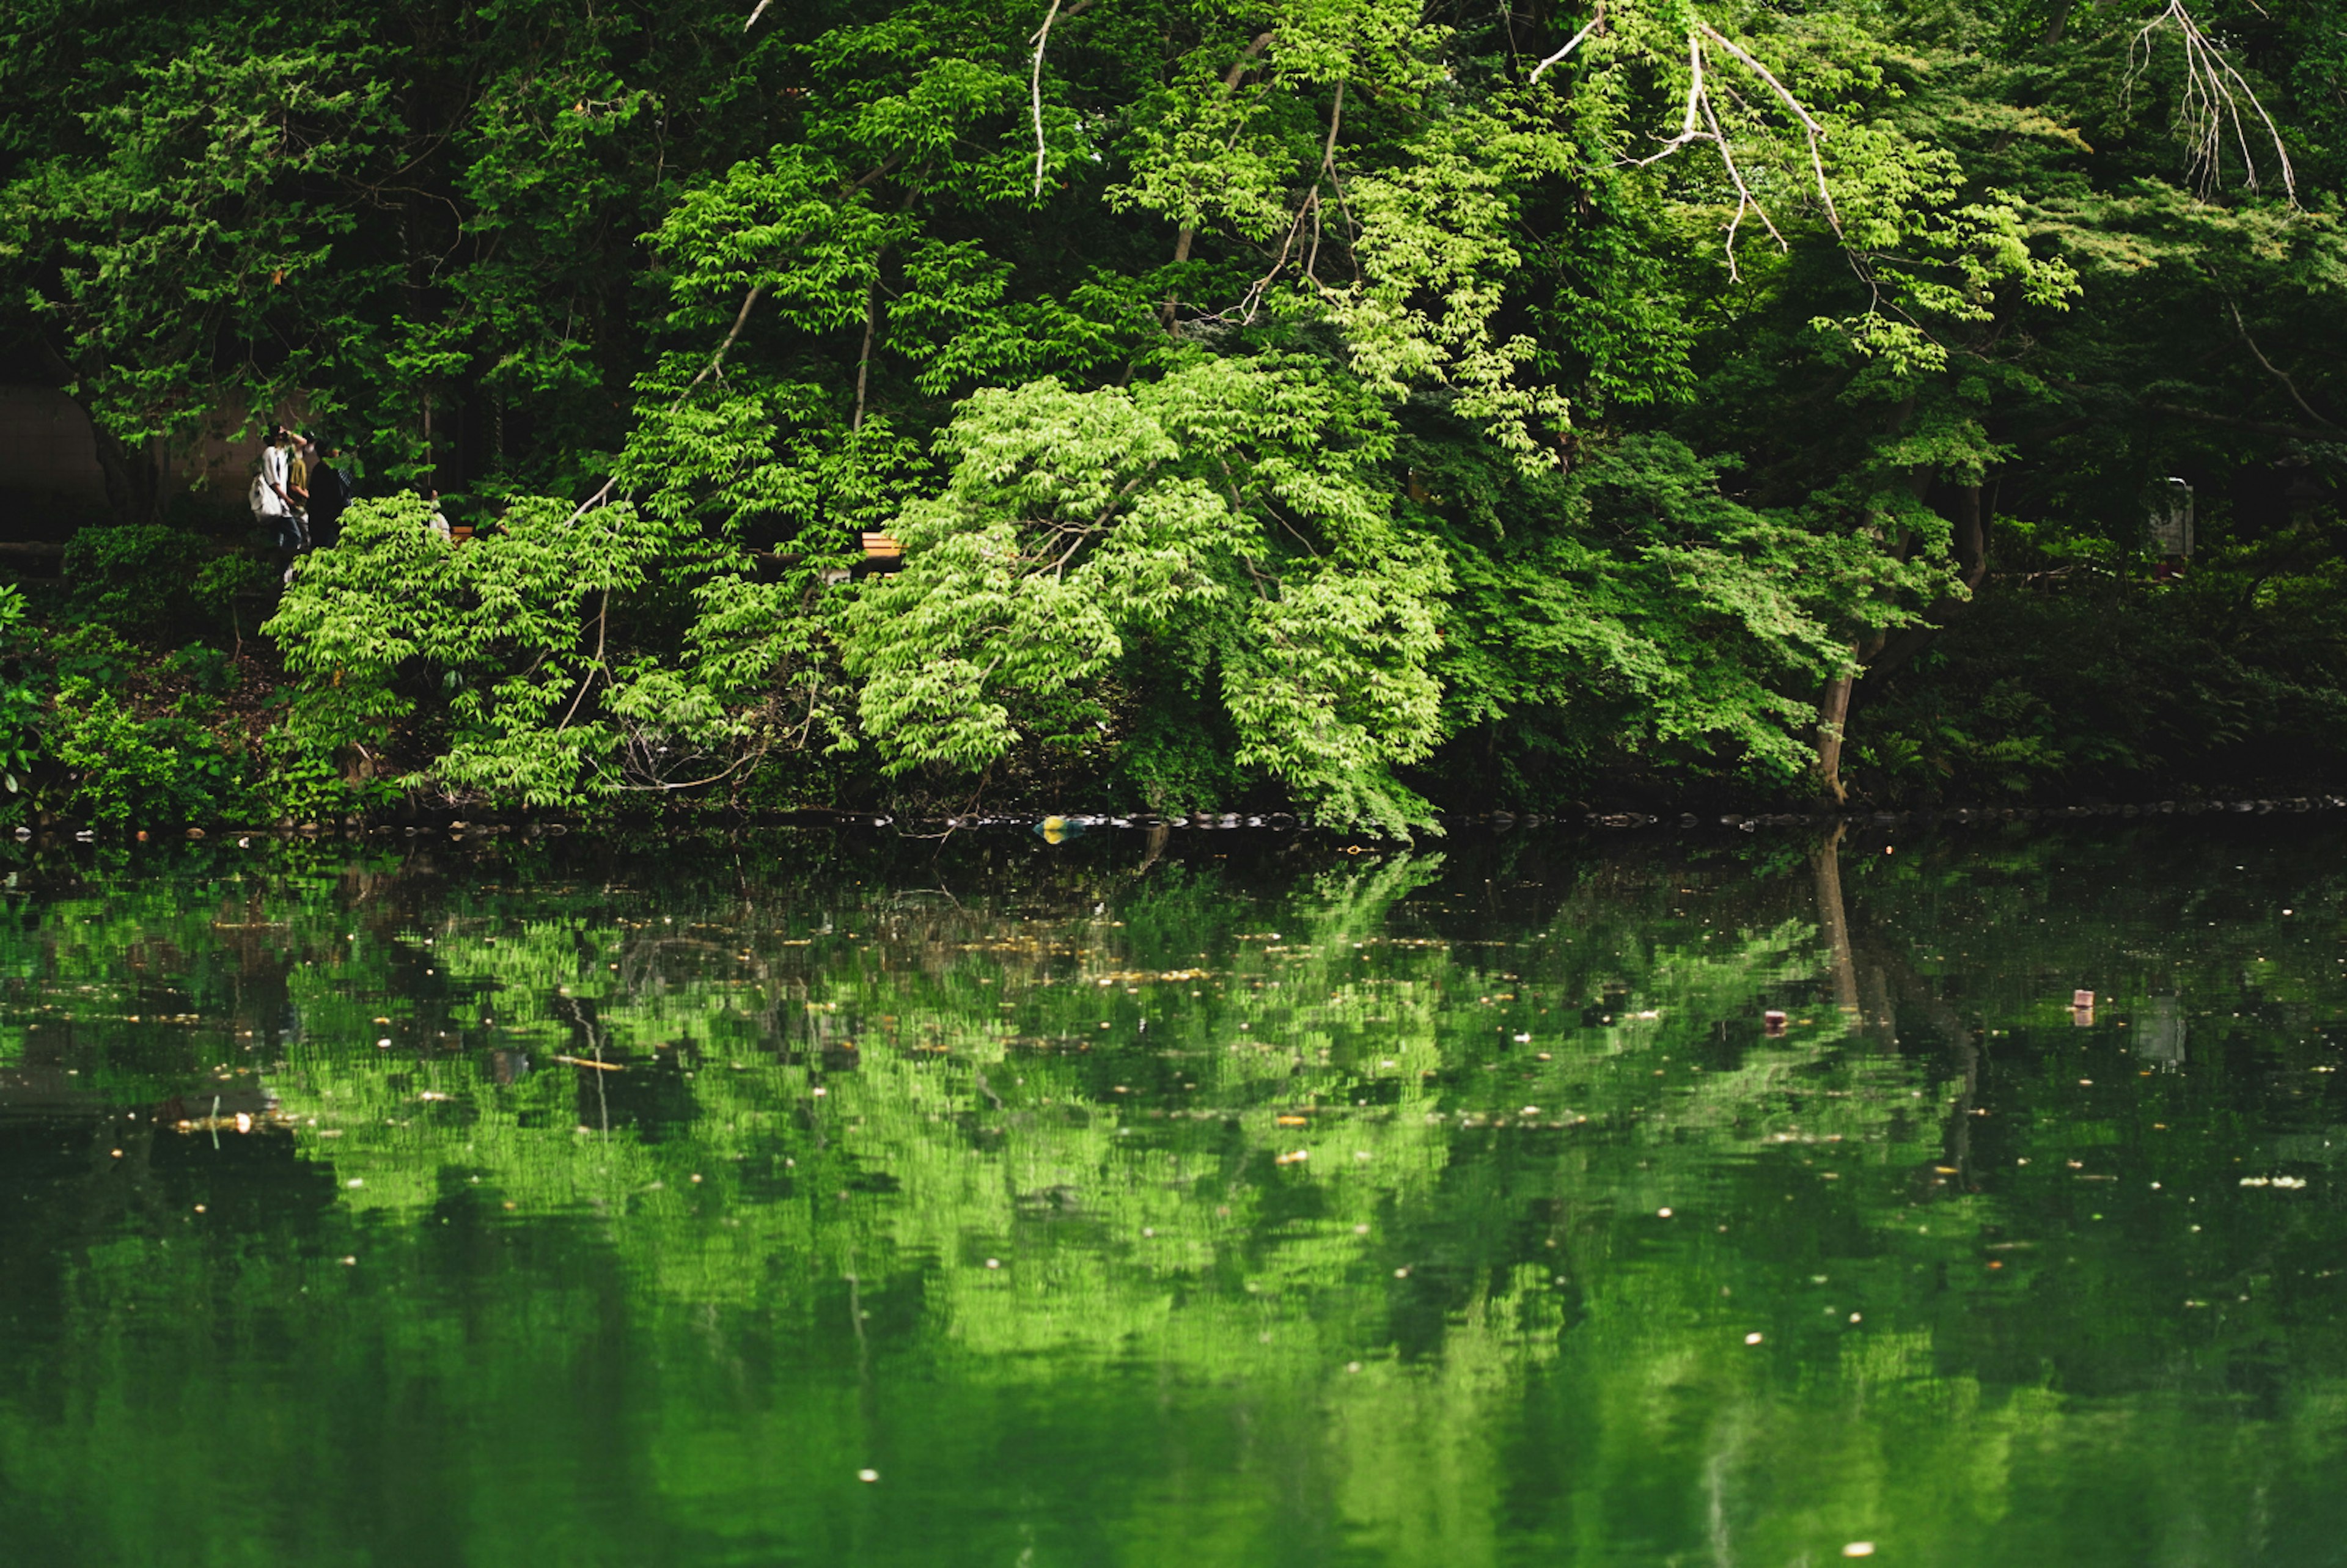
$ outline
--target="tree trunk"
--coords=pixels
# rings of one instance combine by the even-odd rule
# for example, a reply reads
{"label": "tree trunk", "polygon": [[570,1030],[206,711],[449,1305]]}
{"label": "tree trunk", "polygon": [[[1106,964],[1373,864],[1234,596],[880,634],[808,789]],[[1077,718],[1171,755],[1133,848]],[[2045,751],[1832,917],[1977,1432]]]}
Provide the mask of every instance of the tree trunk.
{"label": "tree trunk", "polygon": [[1986,573],[1985,527],[1980,483],[1961,487],[1952,542],[1959,570],[1968,591],[1976,589]]}
{"label": "tree trunk", "polygon": [[866,308],[864,334],[856,372],[855,405],[850,431],[860,431],[866,412],[869,369],[880,315],[880,292],[876,271],[875,278],[867,286]]}
{"label": "tree trunk", "polygon": [[1829,682],[1819,701],[1818,717],[1819,752],[1818,775],[1821,792],[1830,804],[1839,806],[1846,803],[1847,793],[1840,778],[1840,761],[1855,683],[1884,646],[1886,635],[1876,631],[1852,643],[1850,651],[1853,671]]}
{"label": "tree trunk", "polygon": [[[1932,607],[1923,624],[1904,628],[1894,634],[1880,634],[1853,645],[1851,652],[1860,668],[1852,674],[1829,682],[1819,704],[1819,776],[1822,793],[1836,805],[1846,804],[1847,793],[1840,778],[1840,760],[1857,680],[1870,674],[1887,674],[1915,656],[1955,618],[1971,600],[1948,599]],[[1951,542],[1960,578],[1969,593],[1976,592],[1987,571],[1985,521],[1980,484],[1959,487]]]}
{"label": "tree trunk", "polygon": [[[1274,32],[1266,31],[1251,39],[1226,72],[1222,84],[1222,96],[1226,98],[1235,93],[1243,77],[1276,36]],[[1194,239],[1194,228],[1185,224],[1178,230],[1172,264],[1178,267],[1189,261]],[[1162,309],[1162,324],[1170,334],[1177,335],[1178,295],[1169,292]]]}
{"label": "tree trunk", "polygon": [[[1981,486],[1976,484],[1959,487],[1951,542],[1960,577],[1969,593],[1976,592],[1986,573],[1985,528]],[[1971,600],[1947,599],[1930,609],[1923,624],[1904,628],[1888,639],[1879,654],[1868,662],[1867,673],[1889,673],[1923,650],[1943,630],[1954,620]]]}
{"label": "tree trunk", "polygon": [[1818,744],[1818,774],[1821,792],[1829,803],[1837,806],[1846,804],[1847,793],[1839,777],[1844,733],[1856,672],[1836,676],[1828,682],[1819,705],[1817,726]]}
{"label": "tree trunk", "polygon": [[162,513],[162,484],[157,455],[144,444],[135,446],[118,439],[92,419],[96,450],[108,499],[109,510],[119,524],[159,523]]}
{"label": "tree trunk", "polygon": [[[96,418],[86,398],[67,394],[90,424],[96,457],[114,521],[126,525],[160,521],[162,491],[159,455],[149,447],[135,448],[121,440]],[[37,345],[47,372],[56,378],[60,389],[87,380],[52,345],[45,342]]]}

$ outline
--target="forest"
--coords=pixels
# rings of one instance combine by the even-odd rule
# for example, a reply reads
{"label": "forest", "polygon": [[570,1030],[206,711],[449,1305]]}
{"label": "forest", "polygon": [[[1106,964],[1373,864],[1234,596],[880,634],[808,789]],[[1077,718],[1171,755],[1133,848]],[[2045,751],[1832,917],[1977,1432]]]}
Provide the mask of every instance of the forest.
{"label": "forest", "polygon": [[[2347,128],[2347,11],[2333,0],[1602,0],[1563,6],[1412,0],[702,0],[389,2],[15,0],[0,15],[0,380],[59,389],[89,416],[108,499],[89,517],[17,505],[14,537],[63,541],[60,574],[0,589],[0,806],[11,819],[123,827],[435,809],[613,817],[656,812],[1297,809],[1328,824],[1408,834],[1447,812],[1718,801],[1850,805],[2111,801],[2335,784],[2347,753],[2346,320],[2338,177]],[[351,456],[359,492],[330,547],[273,554],[244,504],[263,431],[282,419]]]}

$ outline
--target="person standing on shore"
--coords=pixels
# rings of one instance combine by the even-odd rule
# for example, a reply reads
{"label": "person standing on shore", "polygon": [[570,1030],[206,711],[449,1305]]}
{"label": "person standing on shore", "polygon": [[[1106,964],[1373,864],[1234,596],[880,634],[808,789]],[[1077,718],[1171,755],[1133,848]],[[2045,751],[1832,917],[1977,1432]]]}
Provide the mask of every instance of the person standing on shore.
{"label": "person standing on shore", "polygon": [[253,491],[255,518],[270,530],[276,548],[297,554],[302,543],[297,509],[292,491],[292,478],[288,433],[281,426],[272,425],[261,454],[259,475]]}
{"label": "person standing on shore", "polygon": [[286,490],[291,499],[298,540],[297,550],[308,549],[312,542],[309,514],[311,506],[310,481],[314,447],[308,435],[289,430],[286,434],[287,470]]}
{"label": "person standing on shore", "polygon": [[355,493],[351,474],[338,448],[320,449],[313,437],[309,456],[309,518],[311,542],[313,548],[329,548],[338,540],[341,516]]}

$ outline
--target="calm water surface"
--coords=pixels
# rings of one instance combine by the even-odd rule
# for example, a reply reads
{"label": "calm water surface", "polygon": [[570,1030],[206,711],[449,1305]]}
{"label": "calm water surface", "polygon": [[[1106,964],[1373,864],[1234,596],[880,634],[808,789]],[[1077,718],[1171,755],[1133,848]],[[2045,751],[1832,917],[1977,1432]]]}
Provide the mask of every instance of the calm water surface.
{"label": "calm water surface", "polygon": [[1822,1564],[1860,1549],[1894,1564],[2300,1564],[2347,1559],[2347,836],[2302,817],[2105,832],[1593,842],[1564,833],[1368,851],[1235,834],[962,836],[944,845],[796,835],[641,855],[576,844],[467,851],[338,845],[17,859],[0,929],[0,1542],[28,1564]]}

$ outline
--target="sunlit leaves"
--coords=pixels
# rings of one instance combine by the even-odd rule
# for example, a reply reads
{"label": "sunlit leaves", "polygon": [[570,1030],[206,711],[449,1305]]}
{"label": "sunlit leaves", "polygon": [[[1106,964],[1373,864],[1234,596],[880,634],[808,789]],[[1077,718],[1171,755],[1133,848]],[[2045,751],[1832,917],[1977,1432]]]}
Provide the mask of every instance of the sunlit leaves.
{"label": "sunlit leaves", "polygon": [[1334,818],[1397,826],[1422,816],[1423,805],[1389,780],[1390,767],[1422,757],[1440,733],[1431,659],[1436,603],[1449,581],[1439,557],[1396,528],[1373,464],[1391,440],[1374,406],[1311,363],[1204,358],[1139,389],[1077,392],[1051,381],[973,396],[942,442],[957,466],[942,496],[909,506],[890,527],[907,550],[904,571],[868,582],[846,612],[846,667],[862,681],[862,722],[895,770],[927,764],[980,770],[1031,733],[1058,737],[1106,721],[1092,692],[1136,632],[1187,641],[1200,661],[1221,667],[1221,700],[1242,737],[1242,764],[1261,766]]}

